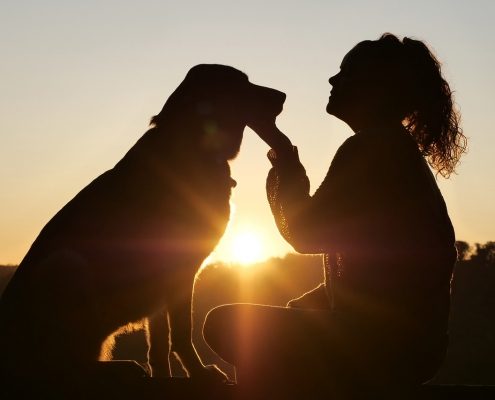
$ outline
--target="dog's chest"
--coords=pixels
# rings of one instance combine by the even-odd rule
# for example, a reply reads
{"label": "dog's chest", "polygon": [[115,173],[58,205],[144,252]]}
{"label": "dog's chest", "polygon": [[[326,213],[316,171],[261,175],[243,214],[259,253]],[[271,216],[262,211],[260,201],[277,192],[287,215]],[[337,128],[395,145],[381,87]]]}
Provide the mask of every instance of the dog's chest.
{"label": "dog's chest", "polygon": [[230,216],[230,198],[232,189],[235,183],[230,176],[230,169],[227,162],[223,163],[202,165],[186,174],[178,181],[174,179],[168,182],[169,189],[166,203],[168,203],[167,218],[174,223],[175,228],[187,235],[200,236],[204,237],[209,235],[222,236]]}

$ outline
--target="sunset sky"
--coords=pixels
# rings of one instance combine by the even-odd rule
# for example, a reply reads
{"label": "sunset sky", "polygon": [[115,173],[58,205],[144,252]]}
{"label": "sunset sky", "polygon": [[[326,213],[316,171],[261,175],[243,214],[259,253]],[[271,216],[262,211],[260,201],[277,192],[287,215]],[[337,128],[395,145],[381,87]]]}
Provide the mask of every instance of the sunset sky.
{"label": "sunset sky", "polygon": [[[4,0],[0,5],[0,186],[0,264],[19,262],[43,226],[61,207],[94,178],[114,165],[147,129],[149,118],[157,112],[191,67],[200,63],[219,63],[231,65],[245,71],[253,82],[274,87],[288,93],[285,109],[278,119],[278,125],[298,147],[314,191],[324,177],[336,149],[353,132],[344,124],[324,111],[330,88],[328,78],[337,72],[343,56],[360,40],[378,38],[383,31],[425,40],[443,63],[444,73],[456,93],[456,100],[462,110],[464,131],[469,138],[469,151],[451,180],[439,179],[458,238],[471,242],[495,241],[495,134],[492,121],[495,89],[495,1],[329,1],[162,1],[155,0],[15,1]],[[267,147],[247,128],[240,155],[231,163],[234,178],[239,182],[233,197],[235,211],[228,232],[215,254],[217,259],[232,260],[240,252],[239,237],[243,237],[253,259],[284,254],[291,249],[277,233],[266,199],[264,187],[269,164],[266,158]]]}

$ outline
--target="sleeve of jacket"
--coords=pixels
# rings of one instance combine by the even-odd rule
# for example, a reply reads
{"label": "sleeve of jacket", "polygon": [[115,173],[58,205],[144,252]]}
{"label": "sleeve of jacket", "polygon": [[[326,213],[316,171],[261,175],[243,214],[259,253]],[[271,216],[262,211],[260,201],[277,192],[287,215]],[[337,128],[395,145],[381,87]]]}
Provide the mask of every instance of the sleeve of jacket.
{"label": "sleeve of jacket", "polygon": [[339,242],[345,235],[344,229],[349,222],[349,207],[352,202],[346,196],[352,195],[349,191],[349,182],[345,181],[351,178],[347,165],[354,155],[352,140],[348,139],[338,150],[322,183],[312,197],[310,193],[310,184],[306,172],[299,159],[296,146],[289,152],[278,154],[272,149],[268,154],[272,167],[268,174],[266,186],[268,200],[277,226],[283,237],[300,253],[327,253],[333,247],[339,248]]}

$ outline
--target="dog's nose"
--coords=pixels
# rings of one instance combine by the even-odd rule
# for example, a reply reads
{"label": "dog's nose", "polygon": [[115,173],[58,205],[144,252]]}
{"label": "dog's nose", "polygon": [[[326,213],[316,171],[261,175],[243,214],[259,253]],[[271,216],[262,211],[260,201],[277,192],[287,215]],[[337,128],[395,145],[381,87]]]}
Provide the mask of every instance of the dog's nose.
{"label": "dog's nose", "polygon": [[284,92],[277,91],[278,95],[280,99],[280,102],[283,103],[285,102],[287,96],[286,95]]}
{"label": "dog's nose", "polygon": [[281,113],[282,112],[284,103],[286,99],[286,94],[283,92],[279,91],[275,89],[271,89],[271,101],[273,108],[273,112],[277,115]]}
{"label": "dog's nose", "polygon": [[284,103],[286,99],[286,95],[285,93],[275,89],[270,88],[269,94],[270,102],[277,105],[282,106]]}

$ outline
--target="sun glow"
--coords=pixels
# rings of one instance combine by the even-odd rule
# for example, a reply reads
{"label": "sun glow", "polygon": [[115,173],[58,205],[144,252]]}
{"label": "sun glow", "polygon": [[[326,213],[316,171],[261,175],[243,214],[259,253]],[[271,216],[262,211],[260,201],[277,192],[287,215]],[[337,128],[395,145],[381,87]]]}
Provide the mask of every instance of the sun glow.
{"label": "sun glow", "polygon": [[211,253],[209,257],[202,262],[202,267],[219,262],[236,266],[247,267],[265,260],[271,256],[266,254],[262,240],[262,238],[256,233],[252,231],[242,231],[240,232],[231,233],[222,239],[215,251]]}
{"label": "sun glow", "polygon": [[254,263],[261,260],[263,257],[263,248],[262,243],[260,238],[257,234],[252,231],[243,231],[238,233],[233,237],[232,242],[232,257],[234,262],[238,262],[244,265]]}

